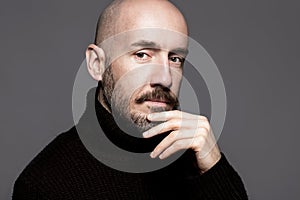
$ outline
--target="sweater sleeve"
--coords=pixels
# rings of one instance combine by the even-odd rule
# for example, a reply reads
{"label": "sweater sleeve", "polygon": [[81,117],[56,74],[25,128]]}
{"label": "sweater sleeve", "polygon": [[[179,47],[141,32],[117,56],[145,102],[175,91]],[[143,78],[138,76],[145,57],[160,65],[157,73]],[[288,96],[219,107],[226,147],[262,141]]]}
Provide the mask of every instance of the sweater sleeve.
{"label": "sweater sleeve", "polygon": [[229,163],[226,158],[224,154],[222,154],[221,158],[218,163],[205,173],[203,175],[199,175],[189,180],[189,186],[194,191],[189,194],[191,194],[190,199],[216,200],[224,200],[228,199],[233,200],[246,200],[248,199],[246,191],[242,181],[238,174]]}

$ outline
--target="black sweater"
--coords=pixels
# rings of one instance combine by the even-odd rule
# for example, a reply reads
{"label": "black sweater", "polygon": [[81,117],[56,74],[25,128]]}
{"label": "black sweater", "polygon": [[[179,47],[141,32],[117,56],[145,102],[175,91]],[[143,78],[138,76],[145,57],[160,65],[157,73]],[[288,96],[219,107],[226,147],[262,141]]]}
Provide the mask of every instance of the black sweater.
{"label": "black sweater", "polygon": [[[168,166],[156,171],[144,173],[131,173],[119,171],[111,168],[103,164],[96,159],[88,152],[78,136],[77,129],[86,130],[86,134],[94,130],[90,125],[89,112],[94,111],[92,106],[88,106],[87,110],[79,122],[78,126],[72,128],[68,131],[59,135],[40,153],[31,162],[24,170],[15,182],[13,194],[13,200],[56,200],[77,200],[120,199],[126,199],[130,200],[139,199],[200,199],[205,200],[212,199],[216,200],[220,199],[237,200],[247,199],[247,195],[240,177],[228,162],[223,153],[221,160],[213,167],[208,171],[202,175],[199,174],[195,162],[194,153],[191,151],[187,151],[177,160]],[[135,140],[122,133],[115,124],[111,115],[96,100],[96,110],[98,119],[101,126],[111,141],[117,145],[123,147],[136,147],[132,151],[137,151],[139,147],[138,143],[142,140]],[[149,146],[153,147],[157,142]]]}

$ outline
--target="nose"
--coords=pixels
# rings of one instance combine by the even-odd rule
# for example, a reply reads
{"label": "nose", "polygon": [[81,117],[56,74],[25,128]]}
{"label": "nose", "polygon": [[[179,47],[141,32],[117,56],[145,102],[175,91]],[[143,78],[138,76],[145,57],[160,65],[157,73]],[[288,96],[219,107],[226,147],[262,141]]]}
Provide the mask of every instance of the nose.
{"label": "nose", "polygon": [[170,65],[168,55],[164,55],[161,55],[158,60],[158,66],[156,67],[154,67],[154,71],[152,74],[150,84],[153,87],[159,85],[168,88],[170,88],[172,84],[172,79]]}

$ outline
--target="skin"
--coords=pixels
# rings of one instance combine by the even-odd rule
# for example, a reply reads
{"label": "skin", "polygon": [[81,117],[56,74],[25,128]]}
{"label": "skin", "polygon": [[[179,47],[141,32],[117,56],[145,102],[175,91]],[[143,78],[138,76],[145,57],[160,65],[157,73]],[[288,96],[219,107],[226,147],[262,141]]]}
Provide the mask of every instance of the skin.
{"label": "skin", "polygon": [[[193,149],[195,153],[200,171],[200,173],[204,173],[214,166],[220,159],[221,155],[208,120],[205,116],[195,115],[172,109],[167,103],[155,102],[150,101],[140,104],[134,103],[134,98],[147,91],[152,91],[155,86],[159,85],[169,89],[176,95],[178,95],[182,76],[183,59],[184,55],[178,54],[174,54],[173,50],[177,48],[187,48],[187,42],[175,40],[169,44],[159,48],[138,47],[131,52],[123,55],[111,63],[111,71],[114,84],[121,79],[128,72],[144,67],[145,71],[140,76],[142,81],[140,86],[133,94],[129,100],[129,111],[139,113],[152,122],[161,122],[143,133],[143,138],[149,138],[170,130],[170,134],[161,141],[156,147],[150,155],[153,158],[160,157],[158,158],[163,159],[182,149]],[[118,4],[114,9],[120,11],[117,17],[110,16],[114,22],[110,26],[110,30],[102,28],[108,25],[103,21],[99,27],[101,37],[100,42],[112,35],[126,31],[145,28],[157,28],[171,30],[188,36],[188,30],[187,25],[183,16],[177,8],[168,1],[160,0],[145,0],[141,1],[131,0],[126,0]],[[86,52],[86,56],[88,71],[95,80],[102,81],[105,70],[105,65],[108,57],[103,49],[95,44],[90,44]],[[111,113],[110,109],[103,99],[104,92],[102,88],[99,93],[99,102]],[[150,108],[154,106],[159,107],[163,107],[165,111],[153,113]],[[150,39],[157,44],[162,43],[159,36]],[[127,82],[130,88],[136,83],[132,79]],[[151,65],[160,66],[159,68],[155,67],[145,68],[145,65]],[[120,92],[125,94],[127,89]]]}

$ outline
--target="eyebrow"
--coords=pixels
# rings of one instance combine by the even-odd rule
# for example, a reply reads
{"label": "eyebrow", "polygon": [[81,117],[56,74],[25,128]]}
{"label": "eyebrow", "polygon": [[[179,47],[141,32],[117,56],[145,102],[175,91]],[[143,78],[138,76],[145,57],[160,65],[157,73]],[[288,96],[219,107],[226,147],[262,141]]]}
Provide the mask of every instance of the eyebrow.
{"label": "eyebrow", "polygon": [[188,49],[184,48],[176,48],[172,50],[169,52],[180,55],[185,57],[186,56],[188,55],[189,51]]}
{"label": "eyebrow", "polygon": [[[141,40],[136,42],[135,42],[131,44],[131,47],[137,47],[148,48],[157,49],[161,49],[160,45],[159,45],[156,43],[152,41],[145,40]],[[185,57],[189,53],[188,49],[184,48],[176,48],[170,51],[171,53],[180,55]]]}
{"label": "eyebrow", "polygon": [[132,47],[136,47],[151,48],[155,48],[159,49],[160,47],[159,45],[152,41],[142,40],[135,42],[131,44]]}

